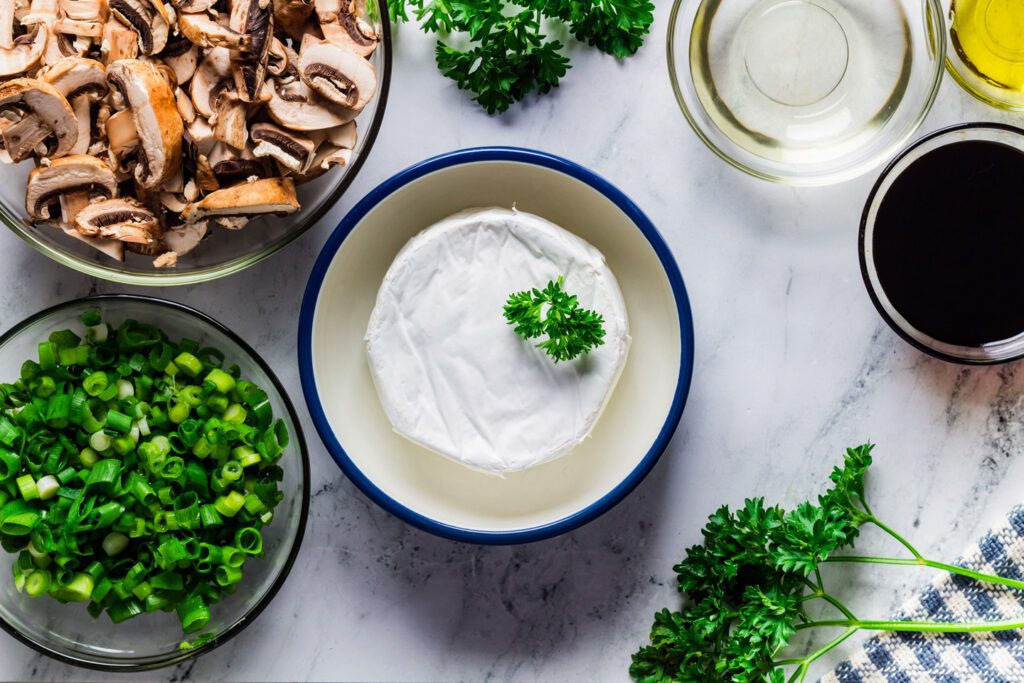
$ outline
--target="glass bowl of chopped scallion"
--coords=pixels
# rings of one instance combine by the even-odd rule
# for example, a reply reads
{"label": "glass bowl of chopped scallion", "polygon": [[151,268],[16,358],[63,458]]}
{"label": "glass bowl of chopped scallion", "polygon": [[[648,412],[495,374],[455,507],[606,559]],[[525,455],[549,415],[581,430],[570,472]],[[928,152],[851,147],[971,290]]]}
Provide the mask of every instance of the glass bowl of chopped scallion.
{"label": "glass bowl of chopped scallion", "polygon": [[0,627],[34,649],[71,664],[106,670],[142,670],[170,665],[212,650],[251,623],[281,587],[296,557],[306,522],[310,498],[308,455],[293,406],[270,368],[246,343],[216,321],[188,307],[148,297],[115,295],[84,298],[55,306],[23,321],[0,338]]}

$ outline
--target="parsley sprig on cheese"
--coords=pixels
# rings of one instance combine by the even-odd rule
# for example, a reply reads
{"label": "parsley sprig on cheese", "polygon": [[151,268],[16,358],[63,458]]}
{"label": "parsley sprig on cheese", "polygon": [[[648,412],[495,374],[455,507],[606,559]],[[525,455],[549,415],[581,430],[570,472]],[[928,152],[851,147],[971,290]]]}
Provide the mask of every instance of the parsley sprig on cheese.
{"label": "parsley sprig on cheese", "polygon": [[605,343],[604,317],[594,311],[580,307],[577,296],[569,294],[562,289],[563,279],[560,275],[556,281],[550,281],[542,291],[536,288],[510,295],[504,309],[504,316],[515,332],[526,339],[537,339],[546,335],[547,339],[537,344],[538,348],[545,350],[556,362],[572,360]]}

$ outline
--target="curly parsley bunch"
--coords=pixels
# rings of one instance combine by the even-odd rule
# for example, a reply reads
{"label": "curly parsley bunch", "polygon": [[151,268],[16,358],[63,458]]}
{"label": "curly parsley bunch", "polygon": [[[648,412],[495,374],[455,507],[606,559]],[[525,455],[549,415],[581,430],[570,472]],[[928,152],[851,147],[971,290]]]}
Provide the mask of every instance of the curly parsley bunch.
{"label": "curly parsley bunch", "polygon": [[438,40],[435,53],[438,67],[443,74],[452,79],[489,113],[503,112],[532,92],[545,93],[558,84],[570,67],[569,61],[561,52],[565,46],[558,40],[549,39],[542,27],[543,22],[561,22],[574,38],[618,58],[630,57],[639,49],[653,21],[653,3],[648,0],[388,0],[389,14],[394,21],[409,21],[409,9],[424,31],[448,37],[458,33],[467,45],[463,50],[455,47],[445,40]]}
{"label": "curly parsley bunch", "polygon": [[[826,588],[821,569],[826,563],[849,562],[878,565],[925,566],[981,581],[1024,589],[1024,582],[986,574],[925,558],[915,547],[875,516],[865,498],[865,476],[872,462],[871,444],[847,450],[843,466],[835,468],[830,476],[832,486],[814,502],[805,502],[790,511],[766,506],[762,498],[749,500],[735,513],[724,506],[711,515],[703,532],[704,542],[687,550],[685,559],[675,567],[679,590],[687,596],[687,604],[678,611],[663,610],[655,615],[649,643],[633,654],[630,675],[644,683],[793,683],[806,680],[811,664],[859,631],[962,633],[1023,629],[1024,621],[959,623],[859,619]],[[852,547],[863,526],[871,524],[888,534],[906,549],[911,557],[896,558],[835,553]],[[788,656],[784,652],[797,632],[825,628],[835,637],[813,652]],[[819,601],[835,612],[835,618],[819,618],[808,613],[806,605]]]}

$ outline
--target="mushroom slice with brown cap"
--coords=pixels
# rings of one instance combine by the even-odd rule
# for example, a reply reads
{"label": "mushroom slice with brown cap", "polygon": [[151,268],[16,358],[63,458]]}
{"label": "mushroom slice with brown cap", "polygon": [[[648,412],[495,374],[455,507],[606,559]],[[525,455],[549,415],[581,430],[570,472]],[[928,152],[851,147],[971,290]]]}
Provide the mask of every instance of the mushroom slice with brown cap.
{"label": "mushroom slice with brown cap", "polygon": [[271,157],[275,159],[283,166],[295,172],[299,172],[307,166],[311,160],[315,149],[313,141],[308,137],[297,132],[284,129],[270,123],[257,123],[252,126],[250,135],[255,145],[252,153],[257,157]]}
{"label": "mushroom slice with brown cap", "polygon": [[13,33],[15,18],[15,0],[0,0],[0,76],[7,77],[24,73],[37,65],[43,54],[49,33],[47,26],[38,22],[25,34],[15,37]]}
{"label": "mushroom slice with brown cap", "polygon": [[281,41],[275,37],[272,40],[268,55],[267,68],[267,73],[273,76],[279,76],[286,72],[289,66],[289,51]]}
{"label": "mushroom slice with brown cap", "polygon": [[22,161],[35,151],[37,147],[52,136],[57,141],[45,155],[53,159],[66,155],[75,144],[78,134],[78,124],[73,110],[67,101],[55,87],[41,80],[28,78],[18,78],[0,84],[0,114],[8,112],[20,117],[17,122],[5,128],[1,133],[5,148],[12,161],[16,163]]}
{"label": "mushroom slice with brown cap", "polygon": [[170,20],[161,0],[109,0],[109,7],[112,14],[138,34],[138,43],[140,51],[144,54],[149,55],[158,53],[164,49],[168,39],[170,24]]}
{"label": "mushroom slice with brown cap", "polygon": [[193,43],[203,48],[222,47],[234,50],[249,51],[252,46],[252,37],[242,34],[216,22],[205,14],[194,14],[182,13],[177,16],[177,24],[180,31]]}
{"label": "mushroom slice with brown cap", "polygon": [[379,37],[372,25],[359,15],[358,9],[346,0],[316,0],[316,9],[320,22],[320,27],[326,40],[363,57],[367,57],[377,48]]}
{"label": "mushroom slice with brown cap", "polygon": [[274,33],[274,15],[271,9],[269,0],[233,0],[229,28],[252,39],[249,51],[240,53],[236,59],[236,67],[234,72],[236,88],[243,102],[257,102],[266,75],[267,63]]}
{"label": "mushroom slice with brown cap", "polygon": [[312,89],[299,79],[284,84],[268,82],[272,87],[272,98],[267,104],[267,110],[272,119],[281,126],[299,131],[312,131],[328,129],[345,124],[355,118],[355,112],[334,106],[322,98]]}
{"label": "mushroom slice with brown cap", "polygon": [[286,178],[268,178],[240,184],[213,192],[198,202],[189,205],[182,213],[182,218],[191,224],[210,217],[242,217],[266,214],[292,214],[300,208],[296,195],[293,180]]}
{"label": "mushroom slice with brown cap", "polygon": [[80,96],[86,96],[93,101],[100,101],[108,92],[104,65],[96,60],[78,57],[67,57],[48,67],[40,73],[40,79],[53,85],[70,102]]}
{"label": "mushroom slice with brown cap", "polygon": [[210,50],[199,65],[189,85],[189,91],[196,110],[206,118],[214,117],[215,112],[215,102],[222,91],[233,88],[231,55],[231,51],[226,48],[218,47]]}
{"label": "mushroom slice with brown cap", "polygon": [[109,198],[117,194],[117,182],[113,172],[104,162],[89,155],[79,154],[53,160],[49,166],[41,166],[30,172],[27,183],[26,194],[26,212],[35,220],[52,220],[56,215],[50,210],[60,197],[75,194],[98,196]]}
{"label": "mushroom slice with brown cap", "polygon": [[126,198],[112,198],[90,204],[78,213],[75,223],[77,229],[82,235],[114,239],[130,244],[148,246],[156,245],[161,236],[159,220],[151,211],[134,199]]}
{"label": "mushroom slice with brown cap", "polygon": [[304,44],[299,56],[299,69],[302,79],[323,97],[330,101],[356,112],[363,109],[376,91],[377,81],[373,66],[365,59],[337,45],[328,42],[314,43],[310,41]]}
{"label": "mushroom slice with brown cap", "polygon": [[164,181],[176,173],[182,162],[181,149],[184,127],[176,106],[173,93],[167,83],[153,67],[139,60],[122,60],[111,65],[107,70],[107,82],[121,94],[131,112],[140,143],[138,147],[139,162],[135,169],[135,176],[140,185],[148,189],[158,189]]}

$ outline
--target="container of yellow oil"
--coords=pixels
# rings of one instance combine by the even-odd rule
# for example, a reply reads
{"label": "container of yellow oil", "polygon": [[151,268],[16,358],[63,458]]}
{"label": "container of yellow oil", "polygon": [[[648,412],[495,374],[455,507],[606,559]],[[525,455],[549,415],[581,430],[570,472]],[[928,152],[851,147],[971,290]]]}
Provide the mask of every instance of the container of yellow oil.
{"label": "container of yellow oil", "polygon": [[949,48],[947,52],[947,65],[952,75],[967,91],[986,102],[1005,109],[1024,111],[1024,0],[949,0]]}

